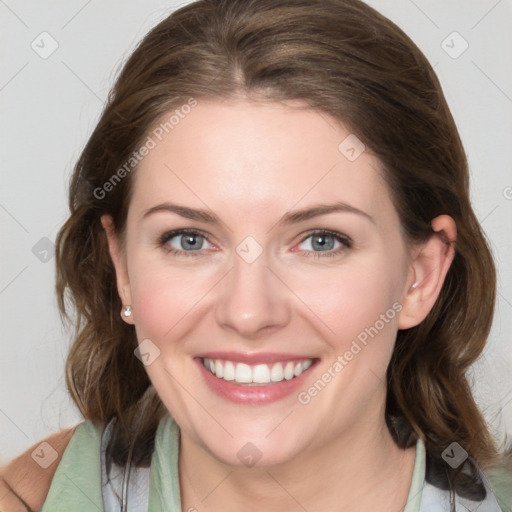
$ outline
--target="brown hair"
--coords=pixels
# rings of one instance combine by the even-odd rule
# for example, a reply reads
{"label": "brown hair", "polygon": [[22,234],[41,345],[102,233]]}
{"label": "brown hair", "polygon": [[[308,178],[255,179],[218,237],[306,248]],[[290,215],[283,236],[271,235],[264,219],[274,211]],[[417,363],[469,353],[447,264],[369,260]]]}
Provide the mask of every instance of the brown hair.
{"label": "brown hair", "polygon": [[393,23],[359,0],[199,0],[174,11],[144,37],[121,71],[99,121],[75,167],[69,194],[70,217],[57,235],[57,292],[62,315],[67,316],[69,299],[77,312],[75,337],[67,362],[67,385],[83,416],[102,427],[115,416],[114,433],[107,452],[108,459],[125,465],[131,446],[134,465],[149,465],[157,424],[166,411],[139,360],[133,355],[137,344],[134,328],[122,322],[114,270],[99,216],[112,214],[117,232],[123,234],[132,181],[130,172],[105,192],[104,186],[130,158],[162,115],[191,99],[249,97],[272,101],[298,99],[346,124],[382,162],[405,237],[412,243],[425,240],[432,235],[431,220],[442,213],[452,216],[457,226],[456,254],[439,297],[428,317],[419,326],[398,332],[395,349],[388,370],[386,420],[399,447],[411,446],[420,435],[434,460],[455,440],[483,467],[497,461],[499,454],[487,425],[472,396],[466,374],[469,366],[481,355],[491,326],[495,299],[495,269],[489,248],[469,201],[467,160],[458,132],[433,69],[416,45]]}

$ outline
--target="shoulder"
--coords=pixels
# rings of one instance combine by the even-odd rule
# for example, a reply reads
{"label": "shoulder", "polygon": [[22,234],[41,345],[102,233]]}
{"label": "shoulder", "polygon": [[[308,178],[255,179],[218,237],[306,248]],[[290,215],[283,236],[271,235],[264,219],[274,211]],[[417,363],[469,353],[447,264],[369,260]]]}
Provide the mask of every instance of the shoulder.
{"label": "shoulder", "polygon": [[0,468],[0,511],[5,512],[24,512],[32,510],[40,510],[45,500],[57,467],[67,446],[77,426],[58,431],[34,444],[24,452]]}

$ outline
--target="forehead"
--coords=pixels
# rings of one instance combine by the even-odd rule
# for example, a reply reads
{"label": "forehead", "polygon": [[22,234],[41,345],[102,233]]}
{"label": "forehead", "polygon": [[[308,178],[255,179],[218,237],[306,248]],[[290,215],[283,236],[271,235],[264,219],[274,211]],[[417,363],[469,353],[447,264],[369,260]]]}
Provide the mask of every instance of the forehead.
{"label": "forehead", "polygon": [[225,102],[200,99],[196,106],[180,116],[174,116],[174,123],[169,123],[172,112],[162,117],[148,133],[151,147],[134,172],[133,207],[137,209],[148,208],[159,202],[179,200],[193,207],[219,209],[241,216],[255,212],[278,212],[322,201],[344,201],[372,215],[390,213],[391,203],[378,161],[347,128],[326,114],[307,108],[299,102],[279,103],[242,100]]}

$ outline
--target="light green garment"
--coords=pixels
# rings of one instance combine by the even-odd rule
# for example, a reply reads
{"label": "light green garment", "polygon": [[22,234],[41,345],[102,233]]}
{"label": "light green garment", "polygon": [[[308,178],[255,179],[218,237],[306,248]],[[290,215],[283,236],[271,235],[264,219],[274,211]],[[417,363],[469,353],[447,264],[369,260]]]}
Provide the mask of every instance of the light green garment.
{"label": "light green garment", "polygon": [[[100,449],[102,432],[88,420],[78,425],[63,455],[55,474],[49,491],[41,512],[90,512],[103,511],[101,487],[101,466]],[[155,439],[155,449],[152,457],[150,475],[149,508],[150,512],[181,512],[181,503],[178,470],[179,436],[179,428],[169,414],[159,424]]]}
{"label": "light green garment", "polygon": [[77,426],[64,452],[56,471],[46,499],[41,512],[52,512],[63,511],[74,512],[103,511],[101,488],[100,448],[101,444],[101,431],[94,426],[91,421],[85,421]]}
{"label": "light green garment", "polygon": [[422,492],[425,475],[425,447],[422,440],[418,439],[416,446],[416,452],[415,461],[411,483],[404,512],[419,512]]}
{"label": "light green garment", "polygon": [[491,484],[494,492],[503,512],[512,512],[512,461],[510,460],[497,467],[489,468],[485,473]]}
{"label": "light green garment", "polygon": [[[101,487],[101,466],[100,449],[102,432],[89,421],[79,424],[64,453],[53,479],[48,495],[41,512],[92,512],[103,511]],[[159,424],[155,439],[155,447],[151,461],[149,499],[149,512],[182,512],[179,481],[178,465],[179,443],[179,428],[170,415],[166,415]],[[416,456],[407,503],[403,512],[419,512],[425,475],[425,447],[420,438],[416,445]],[[502,507],[506,512],[510,509]]]}

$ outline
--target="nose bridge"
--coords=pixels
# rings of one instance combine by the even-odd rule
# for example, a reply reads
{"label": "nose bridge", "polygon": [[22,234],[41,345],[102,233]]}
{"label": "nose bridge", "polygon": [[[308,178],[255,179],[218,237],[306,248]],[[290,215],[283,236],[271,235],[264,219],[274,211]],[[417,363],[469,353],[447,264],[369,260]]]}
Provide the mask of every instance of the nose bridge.
{"label": "nose bridge", "polygon": [[254,237],[246,237],[236,248],[236,252],[233,256],[233,262],[232,269],[224,279],[216,307],[216,320],[224,328],[229,328],[235,330],[243,337],[254,337],[261,331],[270,328],[283,327],[289,320],[289,300],[284,286],[269,268],[272,264],[267,253]]}

